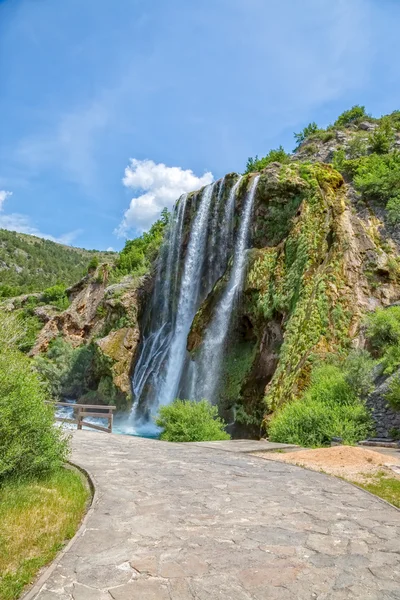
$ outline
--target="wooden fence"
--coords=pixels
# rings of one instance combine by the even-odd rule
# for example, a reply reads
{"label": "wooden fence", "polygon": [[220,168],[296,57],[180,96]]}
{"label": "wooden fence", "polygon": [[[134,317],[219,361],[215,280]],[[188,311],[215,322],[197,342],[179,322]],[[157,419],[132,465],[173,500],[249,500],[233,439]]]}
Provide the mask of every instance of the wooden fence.
{"label": "wooden fence", "polygon": [[[116,406],[100,405],[91,405],[75,404],[64,402],[54,402],[56,406],[68,407],[73,409],[75,418],[73,419],[56,416],[56,420],[62,422],[76,424],[79,431],[83,426],[108,433],[112,433],[113,419],[113,411],[116,410]],[[94,417],[108,420],[108,426],[106,427],[83,420],[88,417]]]}

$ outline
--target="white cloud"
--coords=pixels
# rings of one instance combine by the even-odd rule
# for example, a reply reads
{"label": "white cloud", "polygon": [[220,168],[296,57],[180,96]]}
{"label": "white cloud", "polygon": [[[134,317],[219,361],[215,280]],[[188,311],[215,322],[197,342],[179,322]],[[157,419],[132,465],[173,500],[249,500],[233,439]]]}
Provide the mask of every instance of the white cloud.
{"label": "white cloud", "polygon": [[0,211],[3,210],[3,205],[7,197],[8,197],[12,195],[12,192],[4,190],[0,190]]}
{"label": "white cloud", "polygon": [[128,208],[125,212],[123,219],[116,232],[119,236],[126,236],[129,230],[134,229],[143,231],[150,226],[152,222],[157,219],[164,207],[171,208],[182,193],[193,191],[211,183],[214,179],[211,172],[207,172],[201,177],[197,177],[192,170],[185,170],[179,167],[168,167],[162,163],[157,164],[150,160],[143,160],[131,159],[130,164],[125,170],[125,175],[122,182],[126,187],[134,190],[138,195],[133,197]]}
{"label": "white cloud", "polygon": [[12,192],[0,190],[0,229],[4,229],[32,235],[67,245],[70,245],[79,233],[81,233],[81,230],[76,230],[63,234],[58,238],[48,234],[43,233],[32,224],[29,217],[23,214],[17,213],[4,214],[3,209],[4,209],[3,205],[7,197],[11,196]]}

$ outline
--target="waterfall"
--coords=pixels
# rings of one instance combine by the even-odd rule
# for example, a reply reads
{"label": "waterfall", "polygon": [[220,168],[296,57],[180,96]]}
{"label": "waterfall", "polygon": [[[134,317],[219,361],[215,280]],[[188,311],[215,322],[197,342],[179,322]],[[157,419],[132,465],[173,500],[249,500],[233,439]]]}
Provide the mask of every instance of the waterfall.
{"label": "waterfall", "polygon": [[161,387],[158,401],[160,405],[168,404],[174,399],[177,393],[186,355],[186,343],[191,324],[197,309],[201,278],[201,272],[204,258],[207,235],[207,227],[213,191],[215,184],[211,184],[204,189],[199,207],[194,220],[187,252],[181,284],[175,325],[168,357],[165,379]]}
{"label": "waterfall", "polygon": [[[209,359],[221,362],[216,348],[222,355],[224,342],[229,326],[229,318],[234,299],[242,284],[245,260],[244,252],[246,247],[251,211],[257,180],[253,181],[250,192],[245,197],[240,225],[234,245],[234,218],[237,193],[242,177],[230,176],[208,186],[195,195],[184,194],[176,204],[161,251],[152,295],[143,324],[143,333],[139,353],[132,380],[134,404],[131,416],[135,431],[141,430],[141,424],[148,431],[149,423],[160,405],[168,404],[176,397],[199,397],[200,383],[204,373],[208,380],[210,374],[205,367]],[[203,301],[226,270],[233,254],[234,259],[228,284],[214,316],[211,326],[216,335],[216,345],[211,343],[212,331],[206,333],[199,364],[191,360],[186,348],[188,335],[195,315]],[[208,366],[213,372],[218,370],[217,364]],[[184,224],[190,222],[189,237]]]}
{"label": "waterfall", "polygon": [[259,178],[256,176],[246,197],[244,203],[239,231],[234,251],[233,264],[228,282],[219,302],[216,307],[212,321],[206,331],[196,370],[196,381],[193,387],[197,399],[206,398],[211,402],[215,402],[215,392],[217,388],[226,339],[228,334],[235,301],[242,289],[246,263],[246,252],[250,222],[254,198]]}
{"label": "waterfall", "polygon": [[174,304],[177,291],[179,272],[179,261],[181,252],[183,225],[188,195],[184,194],[179,200],[175,208],[171,221],[166,241],[162,248],[150,308],[148,312],[147,327],[145,326],[142,344],[132,381],[132,389],[135,402],[132,418],[136,421],[138,414],[138,401],[142,395],[146,385],[148,389],[147,398],[149,407],[154,403],[157,391],[160,371],[168,350],[174,319]]}

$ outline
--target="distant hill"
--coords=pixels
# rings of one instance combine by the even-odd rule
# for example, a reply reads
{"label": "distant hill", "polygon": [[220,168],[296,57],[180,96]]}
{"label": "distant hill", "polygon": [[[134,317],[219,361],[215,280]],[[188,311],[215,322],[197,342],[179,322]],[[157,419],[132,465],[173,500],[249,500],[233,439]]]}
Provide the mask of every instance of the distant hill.
{"label": "distant hill", "polygon": [[0,297],[9,297],[31,292],[37,292],[58,283],[68,286],[76,282],[86,273],[88,265],[91,259],[96,256],[100,262],[108,262],[113,263],[118,253],[113,252],[102,252],[94,250],[87,250],[68,246],[30,235],[0,229]]}

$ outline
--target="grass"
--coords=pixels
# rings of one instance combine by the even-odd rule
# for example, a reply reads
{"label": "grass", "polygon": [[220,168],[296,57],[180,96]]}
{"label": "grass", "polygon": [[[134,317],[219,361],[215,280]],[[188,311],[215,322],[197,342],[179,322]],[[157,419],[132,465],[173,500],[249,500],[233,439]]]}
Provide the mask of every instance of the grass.
{"label": "grass", "polygon": [[61,469],[40,479],[18,480],[7,481],[0,489],[0,600],[14,600],[19,597],[25,586],[34,579],[39,569],[51,561],[62,547],[75,533],[80,523],[89,499],[90,493],[84,477],[74,469]]}
{"label": "grass", "polygon": [[400,479],[388,476],[384,471],[381,471],[376,474],[371,476],[363,483],[356,483],[356,485],[387,501],[398,508],[400,508]]}

